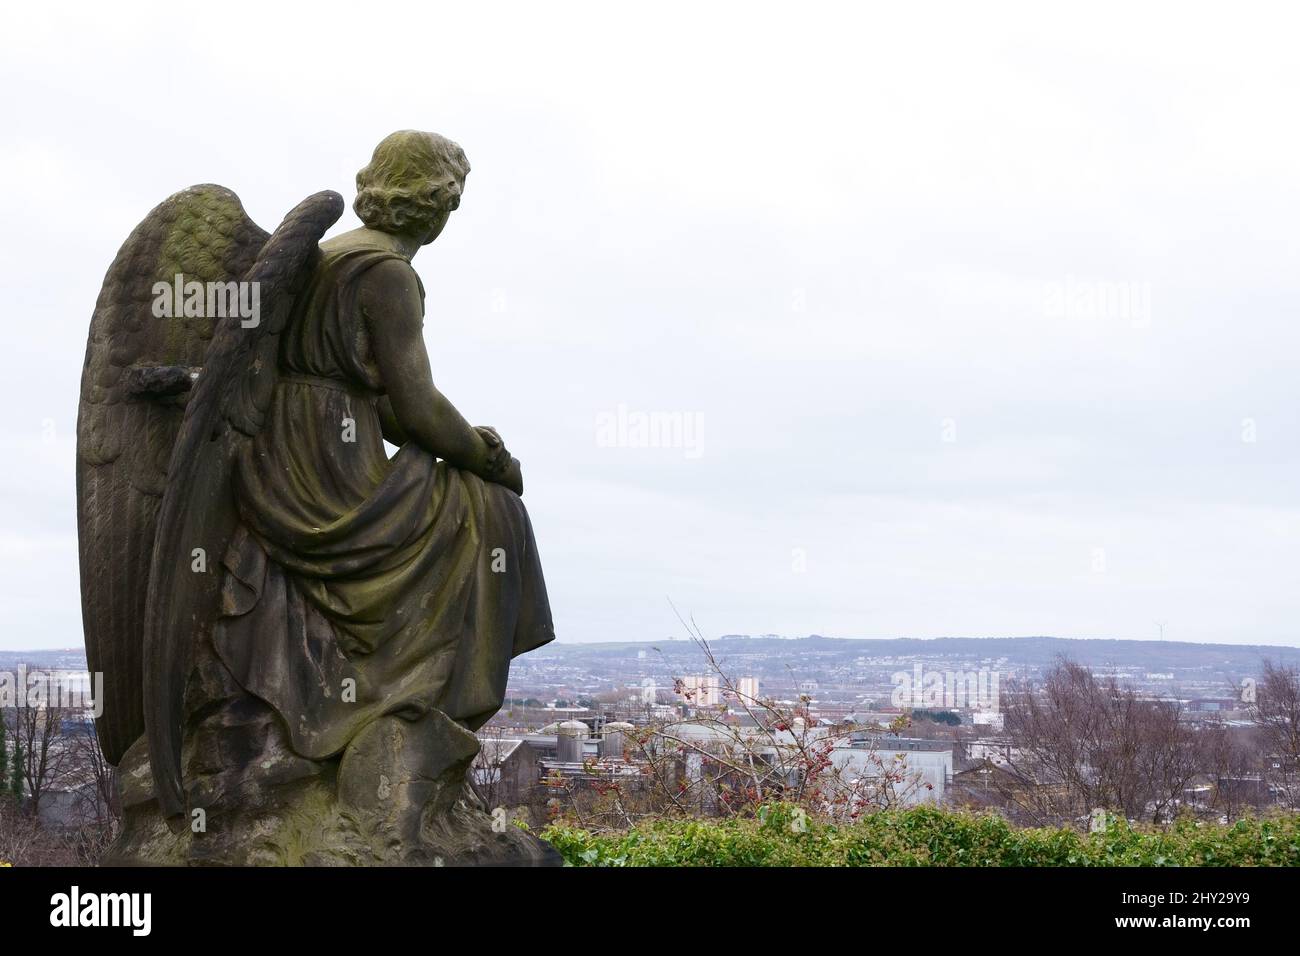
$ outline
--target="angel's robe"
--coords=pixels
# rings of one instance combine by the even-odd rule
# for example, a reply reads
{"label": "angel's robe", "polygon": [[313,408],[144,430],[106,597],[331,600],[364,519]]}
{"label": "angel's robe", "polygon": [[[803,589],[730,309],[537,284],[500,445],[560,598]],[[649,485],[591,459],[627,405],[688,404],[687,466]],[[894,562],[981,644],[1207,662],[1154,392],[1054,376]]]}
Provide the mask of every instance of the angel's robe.
{"label": "angel's robe", "polygon": [[409,261],[392,252],[358,242],[326,249],[281,336],[278,379],[264,425],[237,462],[234,484],[241,524],[224,559],[222,614],[212,635],[216,651],[240,685],[272,706],[283,719],[295,751],[316,760],[340,753],[365,724],[385,714],[417,715],[434,708],[474,730],[502,706],[510,659],[554,639],[546,590],[528,514],[514,492],[449,465],[410,441],[388,458],[375,401],[384,390],[358,301],[358,278],[382,260]]}

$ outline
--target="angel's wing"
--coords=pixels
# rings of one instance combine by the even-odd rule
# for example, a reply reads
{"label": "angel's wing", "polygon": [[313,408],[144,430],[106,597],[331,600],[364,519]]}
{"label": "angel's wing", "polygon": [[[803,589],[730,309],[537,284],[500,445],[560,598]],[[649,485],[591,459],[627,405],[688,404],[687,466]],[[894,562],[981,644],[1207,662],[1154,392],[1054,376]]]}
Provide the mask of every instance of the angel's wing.
{"label": "angel's wing", "polygon": [[92,317],[82,379],[77,434],[78,529],[84,629],[89,669],[104,674],[103,710],[96,727],[105,756],[113,765],[144,731],[142,680],[143,619],[157,514],[167,479],[168,464],[194,372],[201,366],[213,332],[213,320],[202,317],[155,318],[155,283],[226,281],[244,275],[269,236],[249,219],[234,192],[215,185],[200,185],[177,193],[152,210],[126,240],[108,271]]}
{"label": "angel's wing", "polygon": [[[241,278],[257,287],[261,314],[253,326],[236,318],[219,320],[191,394],[170,459],[166,489],[158,514],[144,618],[145,725],[157,799],[169,818],[186,809],[181,779],[182,701],[195,643],[209,633],[218,613],[220,576],[216,571],[238,520],[230,485],[233,462],[243,444],[259,430],[275,383],[279,336],[297,295],[319,256],[318,240],[344,211],[341,195],[327,191],[310,196],[291,211]],[[208,573],[196,570],[200,552]]]}

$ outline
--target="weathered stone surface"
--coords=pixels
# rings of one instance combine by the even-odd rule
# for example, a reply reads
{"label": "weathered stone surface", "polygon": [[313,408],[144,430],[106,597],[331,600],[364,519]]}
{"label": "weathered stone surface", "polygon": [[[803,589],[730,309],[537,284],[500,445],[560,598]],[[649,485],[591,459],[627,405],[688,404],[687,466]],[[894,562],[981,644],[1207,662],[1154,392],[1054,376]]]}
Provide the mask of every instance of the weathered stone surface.
{"label": "weathered stone surface", "polygon": [[436,866],[546,866],[562,864],[554,848],[516,826],[496,824],[467,783],[466,772],[479,746],[475,737],[435,711],[414,722],[391,716],[376,722],[354,740],[342,760],[319,763],[309,775],[296,766],[293,778],[285,778],[285,763],[273,757],[280,745],[273,743],[265,752],[268,756],[245,769],[239,791],[222,791],[207,774],[196,780],[196,791],[220,797],[202,810],[202,814],[173,822],[181,828],[174,833],[154,796],[144,738],[130,748],[119,769],[125,828],[103,861],[105,865]]}

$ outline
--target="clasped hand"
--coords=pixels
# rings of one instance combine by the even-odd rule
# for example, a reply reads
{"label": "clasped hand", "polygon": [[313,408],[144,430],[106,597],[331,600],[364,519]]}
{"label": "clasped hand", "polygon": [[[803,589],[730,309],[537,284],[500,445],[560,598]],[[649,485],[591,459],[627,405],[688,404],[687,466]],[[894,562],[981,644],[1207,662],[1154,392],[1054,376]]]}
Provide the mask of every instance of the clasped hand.
{"label": "clasped hand", "polygon": [[486,480],[503,485],[518,494],[522,495],[522,476],[520,464],[517,459],[512,457],[496,429],[490,426],[476,426],[475,430],[483,440],[487,448],[483,477]]}

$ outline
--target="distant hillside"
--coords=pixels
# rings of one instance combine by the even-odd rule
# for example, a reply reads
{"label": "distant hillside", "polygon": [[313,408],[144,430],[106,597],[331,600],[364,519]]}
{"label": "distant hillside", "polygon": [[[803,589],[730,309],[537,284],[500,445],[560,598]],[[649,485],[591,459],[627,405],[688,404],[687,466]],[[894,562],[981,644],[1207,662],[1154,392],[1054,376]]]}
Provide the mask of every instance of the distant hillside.
{"label": "distant hillside", "polygon": [[[867,639],[831,638],[819,635],[797,638],[768,636],[726,635],[709,643],[722,658],[767,658],[774,661],[789,660],[851,661],[860,657],[922,659],[950,658],[956,661],[983,661],[1005,659],[1014,664],[1042,667],[1061,657],[1089,666],[1127,668],[1153,671],[1205,669],[1254,672],[1263,659],[1300,666],[1300,647],[1190,643],[1174,641],[1102,639],[1069,639],[1050,637],[970,637]],[[659,659],[685,663],[700,656],[692,642],[681,639],[652,642],[551,643],[520,660],[535,662],[548,659],[577,663],[624,659],[642,652]],[[0,651],[0,669],[11,669],[23,663],[34,666],[85,669],[84,652],[78,648],[52,650]]]}
{"label": "distant hillside", "polygon": [[[915,656],[1002,657],[1027,663],[1049,663],[1061,656],[1080,663],[1095,665],[1141,666],[1151,670],[1153,662],[1165,662],[1183,667],[1246,663],[1255,664],[1265,658],[1288,663],[1300,663],[1300,648],[1258,645],[1213,644],[1157,640],[1073,639],[1050,637],[979,638],[949,637],[930,639],[838,639],[815,635],[797,640],[821,649],[831,649],[846,644],[857,654],[909,657]],[[774,652],[791,644],[789,640],[729,635],[721,639],[731,646],[736,642]]]}
{"label": "distant hillside", "polygon": [[30,667],[81,670],[87,669],[84,648],[43,649],[8,651],[0,650],[0,670],[12,670],[24,664]]}
{"label": "distant hillside", "polygon": [[[810,657],[854,659],[860,657],[933,658],[950,657],[956,660],[985,660],[1003,658],[1014,663],[1035,666],[1048,665],[1060,656],[1085,665],[1138,668],[1148,671],[1197,669],[1202,668],[1256,670],[1263,659],[1300,666],[1300,647],[1218,644],[1152,640],[1072,639],[1049,637],[969,637],[869,639],[832,638],[816,635],[796,639],[768,636],[726,635],[709,643],[720,656]],[[602,657],[622,657],[654,647],[667,657],[695,656],[694,646],[683,639],[664,642],[554,643],[529,655],[554,655],[574,661]]]}

